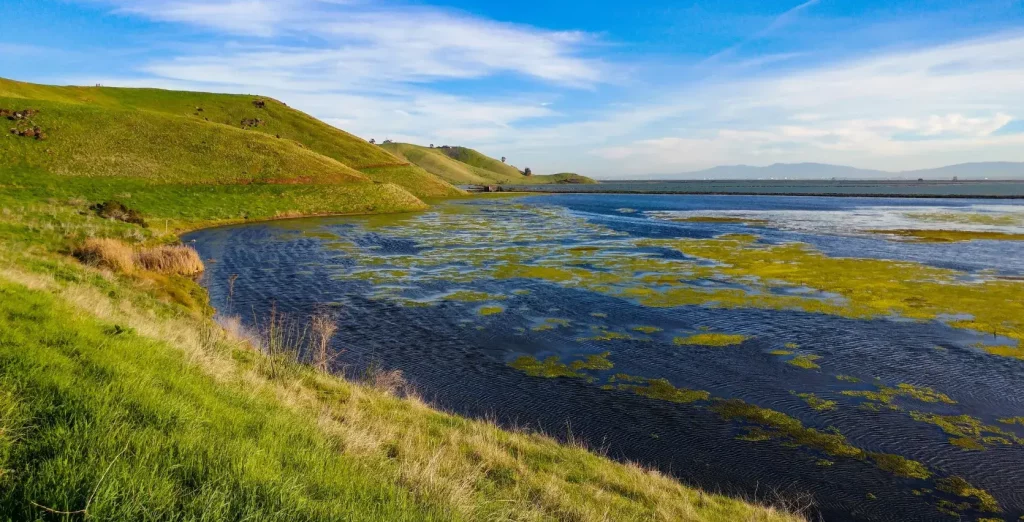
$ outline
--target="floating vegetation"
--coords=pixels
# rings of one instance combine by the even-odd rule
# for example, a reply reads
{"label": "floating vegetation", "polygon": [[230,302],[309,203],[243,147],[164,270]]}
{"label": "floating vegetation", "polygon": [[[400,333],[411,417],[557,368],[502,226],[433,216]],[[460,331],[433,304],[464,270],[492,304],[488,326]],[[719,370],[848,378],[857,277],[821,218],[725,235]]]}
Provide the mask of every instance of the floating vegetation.
{"label": "floating vegetation", "polygon": [[784,347],[788,350],[795,350],[799,348],[799,346],[797,343],[789,342],[784,345]]}
{"label": "floating vegetation", "polygon": [[579,378],[586,378],[586,375],[573,370],[566,364],[562,363],[559,357],[555,356],[551,356],[541,361],[535,357],[529,356],[522,356],[509,363],[509,366],[523,372],[532,377],[556,378],[560,377]]}
{"label": "floating vegetation", "polygon": [[862,381],[859,378],[852,376],[840,374],[841,375],[836,375],[836,379],[841,381],[853,383],[858,383]]}
{"label": "floating vegetation", "polygon": [[505,311],[505,307],[498,305],[487,305],[489,306],[484,306],[477,309],[477,313],[482,316],[488,316],[492,315],[499,314]]}
{"label": "floating vegetation", "polygon": [[767,352],[771,355],[780,356],[784,356],[791,355],[795,352],[788,350],[777,349],[769,352]]}
{"label": "floating vegetation", "polygon": [[948,435],[950,435],[950,443],[963,449],[977,451],[985,449],[986,445],[1001,445],[1024,444],[1024,440],[1009,432],[997,426],[983,424],[981,420],[966,414],[960,415],[942,415],[915,411],[911,411],[910,416],[916,421],[935,425]]}
{"label": "floating vegetation", "polygon": [[591,327],[595,335],[588,337],[580,337],[576,340],[580,342],[595,341],[600,341],[625,340],[634,339],[631,335],[619,332],[607,330],[600,327]]}
{"label": "floating vegetation", "polygon": [[[943,492],[965,498],[973,498],[976,502],[974,507],[980,511],[997,513],[1002,511],[998,503],[994,497],[986,491],[972,485],[962,477],[956,476],[949,477],[936,480],[936,489]],[[963,511],[962,508],[956,511]]]}
{"label": "floating vegetation", "polygon": [[652,326],[638,326],[633,328],[633,330],[639,332],[647,334],[651,334],[663,331],[663,329],[658,327]]}
{"label": "floating vegetation", "polygon": [[817,460],[816,460],[815,464],[820,467],[830,467],[834,465],[834,461],[833,461],[826,459],[819,459]]}
{"label": "floating vegetation", "polygon": [[491,294],[486,292],[482,292],[470,290],[459,290],[445,295],[444,294],[443,299],[452,301],[469,302],[477,302],[503,300],[507,297],[499,294]]}
{"label": "floating vegetation", "polygon": [[562,318],[547,318],[540,324],[531,328],[531,330],[537,332],[554,330],[559,327],[567,327],[571,325],[571,320]]}
{"label": "floating vegetation", "polygon": [[931,476],[930,471],[921,463],[898,455],[882,453],[868,452],[867,454],[870,458],[881,469],[895,475],[910,478],[926,479]]}
{"label": "floating vegetation", "polygon": [[623,374],[616,374],[609,379],[609,384],[616,383],[615,389],[632,392],[638,395],[650,398],[677,403],[689,403],[710,400],[710,393],[702,390],[695,390],[675,387],[667,379],[651,379]]}
{"label": "floating vegetation", "polygon": [[777,411],[756,406],[737,399],[717,399],[711,407],[722,418],[728,420],[736,420],[756,425],[752,430],[748,427],[748,433],[759,440],[776,439],[817,450],[835,457],[843,457],[872,461],[881,469],[899,476],[923,479],[928,478],[931,474],[923,464],[897,455],[869,452],[851,445],[842,434],[835,430],[825,432],[804,426],[799,420]]}
{"label": "floating vegetation", "polygon": [[1010,425],[1017,424],[1024,426],[1024,417],[1010,417],[1006,418],[1001,418],[996,420],[1001,423]]}
{"label": "floating vegetation", "polygon": [[[1024,301],[1016,297],[1024,290],[1024,282],[988,275],[980,280],[965,281],[963,272],[892,260],[829,257],[803,243],[768,244],[749,234],[727,234],[714,239],[639,239],[586,221],[561,208],[517,205],[495,200],[485,211],[466,204],[456,212],[444,204],[435,211],[394,222],[383,221],[372,230],[415,242],[416,253],[381,255],[366,247],[347,251],[361,268],[353,269],[344,277],[354,277],[368,265],[396,271],[364,275],[375,280],[471,282],[486,278],[527,278],[634,300],[644,306],[671,307],[691,305],[730,308],[792,309],[855,318],[900,316],[923,321],[970,315],[971,321],[950,321],[953,327],[998,334],[1024,343]],[[1024,358],[1024,347],[1010,345],[986,349],[993,355]],[[661,253],[639,251],[643,247],[668,248],[680,252],[685,258],[666,258]],[[721,282],[725,285],[707,286],[705,281]]]}
{"label": "floating vegetation", "polygon": [[735,334],[707,333],[701,333],[685,337],[676,337],[673,342],[677,345],[695,345],[717,347],[722,347],[738,345],[742,343],[749,338],[748,336]]}
{"label": "floating vegetation", "polygon": [[614,365],[608,358],[612,352],[604,352],[596,355],[588,355],[581,359],[572,360],[569,364],[562,363],[558,356],[551,356],[541,361],[532,356],[521,356],[510,363],[509,366],[523,372],[532,377],[557,378],[559,377],[578,378],[593,380],[592,376],[587,375],[582,371],[603,371],[612,369]]}
{"label": "floating vegetation", "polygon": [[946,395],[927,387],[922,387],[901,383],[894,388],[881,385],[877,385],[879,391],[848,390],[841,392],[844,395],[852,397],[859,397],[869,401],[890,405],[898,397],[910,398],[927,403],[935,403],[956,404],[956,402]]}
{"label": "floating vegetation", "polygon": [[920,221],[936,223],[946,223],[980,225],[995,226],[1024,226],[1024,214],[1016,214],[1002,213],[998,214],[970,212],[914,212],[905,214],[906,217]]}
{"label": "floating vegetation", "polygon": [[898,230],[869,230],[870,233],[889,235],[908,239],[918,242],[951,242],[981,240],[1020,241],[1024,240],[1024,234],[987,231],[941,230],[911,229],[902,229]]}
{"label": "floating vegetation", "polygon": [[589,314],[593,317],[598,318],[606,318],[609,316],[605,313],[601,312],[592,312]]}
{"label": "floating vegetation", "polygon": [[979,348],[990,354],[1005,357],[1020,359],[1024,360],[1024,345],[1014,347],[1014,346],[1003,345],[999,346],[984,345],[979,343],[972,346]]}
{"label": "floating vegetation", "polygon": [[833,410],[837,407],[837,402],[833,400],[826,400],[819,397],[812,393],[800,393],[790,392],[802,399],[813,409],[817,411],[828,411]]}
{"label": "floating vegetation", "polygon": [[788,364],[805,369],[819,369],[820,367],[815,361],[819,360],[823,357],[817,355],[809,354],[801,354],[787,361]]}
{"label": "floating vegetation", "polygon": [[532,291],[528,289],[515,289],[510,292],[514,295],[521,296],[529,295]]}

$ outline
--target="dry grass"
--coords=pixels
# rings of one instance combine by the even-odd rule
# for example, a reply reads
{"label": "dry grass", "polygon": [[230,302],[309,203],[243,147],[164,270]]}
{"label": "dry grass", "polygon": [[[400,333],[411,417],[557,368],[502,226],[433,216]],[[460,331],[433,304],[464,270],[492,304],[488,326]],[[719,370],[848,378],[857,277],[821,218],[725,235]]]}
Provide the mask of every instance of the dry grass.
{"label": "dry grass", "polygon": [[325,372],[329,371],[331,362],[334,356],[329,351],[329,343],[338,329],[336,321],[329,313],[322,311],[313,315],[311,322],[311,329],[313,334],[312,357],[311,365],[320,372]]}
{"label": "dry grass", "polygon": [[194,276],[203,272],[205,267],[197,251],[189,246],[162,246],[138,249],[120,240],[109,238],[88,238],[75,251],[75,256],[87,265],[109,269],[115,272],[131,274],[139,269],[170,275]]}
{"label": "dry grass", "polygon": [[83,263],[123,273],[133,273],[136,267],[134,249],[129,245],[119,240],[108,238],[88,238],[75,252],[75,256],[80,259]]}
{"label": "dry grass", "polygon": [[166,274],[175,274],[185,276],[193,276],[202,273],[205,267],[201,258],[196,250],[188,246],[177,245],[173,246],[162,246],[140,250],[135,255],[135,262],[142,268],[148,270]]}

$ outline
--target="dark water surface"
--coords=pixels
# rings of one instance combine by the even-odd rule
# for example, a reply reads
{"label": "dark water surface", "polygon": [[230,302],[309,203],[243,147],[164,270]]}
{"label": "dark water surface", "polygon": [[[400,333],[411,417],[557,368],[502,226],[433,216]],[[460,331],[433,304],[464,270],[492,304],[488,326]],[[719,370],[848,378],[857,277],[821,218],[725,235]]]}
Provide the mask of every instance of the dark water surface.
{"label": "dark water surface", "polygon": [[[190,234],[208,264],[204,280],[219,311],[248,320],[268,314],[271,306],[296,315],[308,314],[318,306],[333,305],[341,328],[334,345],[343,352],[338,363],[356,371],[371,364],[402,370],[427,400],[458,413],[580,438],[616,458],[635,460],[668,471],[690,485],[762,499],[812,494],[825,520],[957,520],[937,510],[940,501],[974,501],[937,492],[934,479],[958,475],[995,496],[1007,521],[1024,515],[1024,446],[1014,441],[983,443],[984,450],[969,451],[949,443],[950,436],[934,424],[913,419],[909,411],[965,416],[1024,438],[1024,426],[1001,424],[997,420],[1024,415],[1024,360],[989,355],[973,344],[1014,342],[952,327],[941,321],[911,321],[897,317],[855,318],[789,309],[697,305],[647,306],[636,289],[663,287],[665,274],[701,271],[712,264],[665,247],[659,240],[708,239],[731,233],[755,234],[764,243],[802,242],[829,256],[903,260],[960,271],[963,280],[1024,276],[1024,241],[911,243],[862,232],[866,229],[951,228],[1013,232],[1024,226],[1024,207],[992,201],[736,196],[561,195],[448,204],[424,213],[394,217],[304,219],[216,228]],[[719,417],[706,402],[682,404],[609,388],[609,377],[618,373],[666,380],[672,385],[779,411],[819,430],[838,429],[854,447],[918,460],[935,475],[929,480],[901,478],[865,460],[830,456],[780,440],[740,440],[742,424]],[[529,375],[509,365],[523,355],[566,362],[606,352],[615,369],[587,371],[588,378],[548,378]],[[956,404],[896,399],[899,408],[871,407],[841,391],[873,391],[902,383],[948,395]],[[738,347],[678,346],[674,338],[708,332],[747,335]],[[688,288],[753,291],[749,279],[716,275],[692,278]],[[788,345],[798,353],[818,355],[818,369],[799,368],[773,352]],[[810,289],[779,287],[771,292],[825,300],[839,299]],[[674,222],[691,215],[749,218],[757,222]],[[836,408],[818,412],[794,391],[836,401]],[[965,508],[963,517],[997,516]],[[638,326],[656,327],[659,331],[639,332]]]}
{"label": "dark water surface", "polygon": [[512,185],[503,187],[508,190],[541,192],[617,193],[720,194],[799,195],[817,195],[895,197],[988,198],[1024,198],[1024,180],[988,181],[927,181],[905,180],[901,181],[883,180],[676,180],[656,181],[611,180],[591,185],[565,184],[543,185]]}

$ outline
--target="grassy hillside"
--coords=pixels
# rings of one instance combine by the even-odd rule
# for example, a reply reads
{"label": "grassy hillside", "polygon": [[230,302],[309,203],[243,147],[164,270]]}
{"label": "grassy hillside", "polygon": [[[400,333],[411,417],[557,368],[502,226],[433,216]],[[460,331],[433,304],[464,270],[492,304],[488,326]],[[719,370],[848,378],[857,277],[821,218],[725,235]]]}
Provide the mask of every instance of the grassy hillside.
{"label": "grassy hillside", "polygon": [[405,143],[388,143],[381,146],[397,157],[415,164],[427,171],[456,185],[465,184],[487,185],[492,184],[510,184],[589,183],[596,183],[592,179],[572,173],[525,176],[516,168],[471,149],[462,147],[431,148]]}
{"label": "grassy hillside", "polygon": [[435,149],[441,152],[456,160],[471,166],[479,168],[515,179],[517,177],[524,177],[517,168],[485,155],[475,150],[464,147],[450,147],[445,149]]}
{"label": "grassy hillside", "polygon": [[60,175],[143,177],[158,183],[283,183],[290,184],[372,182],[396,183],[418,197],[441,197],[461,194],[442,180],[395,157],[384,150],[271,99],[257,96],[198,93],[152,89],[42,86],[0,79],[0,108],[39,110],[27,121],[10,123],[14,126],[37,126],[46,133],[46,139],[41,141],[8,133],[0,143],[0,165],[37,167]]}
{"label": "grassy hillside", "polygon": [[380,146],[394,155],[418,166],[437,176],[457,185],[464,184],[484,184],[495,183],[499,180],[504,178],[493,172],[466,164],[454,159],[439,151],[439,150],[406,143],[388,143]]}

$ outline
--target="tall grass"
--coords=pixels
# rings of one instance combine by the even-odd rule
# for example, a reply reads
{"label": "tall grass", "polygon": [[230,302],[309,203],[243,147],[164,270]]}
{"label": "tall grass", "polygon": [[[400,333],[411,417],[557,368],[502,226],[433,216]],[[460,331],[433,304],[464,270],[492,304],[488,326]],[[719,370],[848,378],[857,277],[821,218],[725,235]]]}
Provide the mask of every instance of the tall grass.
{"label": "tall grass", "polygon": [[329,350],[330,342],[334,336],[338,329],[337,323],[332,314],[321,310],[314,314],[311,320],[311,328],[313,336],[313,344],[311,352],[311,364],[317,370],[325,373],[329,371],[331,363],[335,357]]}
{"label": "tall grass", "polygon": [[194,248],[182,245],[166,245],[147,248],[136,248],[120,240],[111,238],[88,238],[75,251],[75,255],[84,263],[127,274],[131,274],[141,269],[168,275],[194,276],[203,272],[205,267],[198,253]]}
{"label": "tall grass", "polygon": [[110,238],[89,238],[79,247],[75,251],[75,255],[86,264],[109,269],[117,272],[128,273],[133,273],[136,267],[134,249],[122,241]]}
{"label": "tall grass", "polygon": [[134,258],[137,265],[144,269],[167,274],[175,274],[185,276],[193,276],[202,273],[205,269],[204,263],[196,250],[190,246],[180,245],[165,246],[142,249],[136,252]]}

